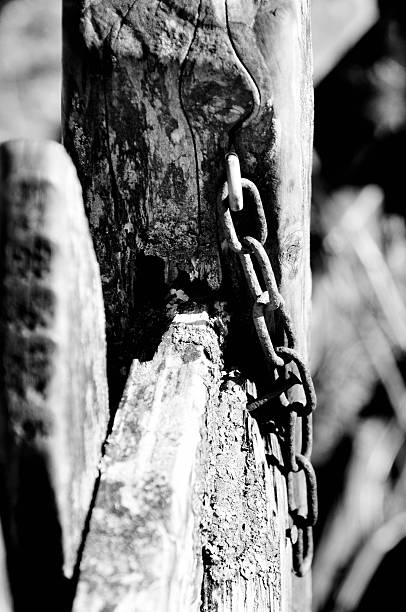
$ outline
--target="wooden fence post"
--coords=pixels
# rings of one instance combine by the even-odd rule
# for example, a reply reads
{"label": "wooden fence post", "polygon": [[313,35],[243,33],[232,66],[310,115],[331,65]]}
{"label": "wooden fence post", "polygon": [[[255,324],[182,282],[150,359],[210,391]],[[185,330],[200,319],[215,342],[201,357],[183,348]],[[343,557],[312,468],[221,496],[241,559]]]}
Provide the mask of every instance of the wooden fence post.
{"label": "wooden fence post", "polygon": [[[115,382],[119,373],[126,370],[134,357],[141,360],[152,359],[170,317],[165,299],[171,289],[188,300],[207,303],[211,315],[220,293],[232,284],[234,297],[240,290],[241,273],[232,257],[219,253],[215,198],[225,178],[223,159],[232,139],[240,160],[243,175],[257,183],[263,202],[270,232],[266,246],[280,288],[297,330],[299,351],[306,357],[310,295],[309,252],[309,223],[312,117],[311,54],[308,0],[275,0],[265,3],[214,0],[132,1],[64,0],[64,90],[63,105],[64,143],[76,164],[84,192],[85,204],[100,265],[106,306],[111,379]],[[266,374],[258,349],[253,344],[238,351],[234,325],[229,326],[227,364],[241,364],[262,388]],[[279,566],[286,588],[282,593],[282,609],[310,610],[310,575],[292,583],[285,566]],[[234,584],[240,568],[228,580],[223,573],[212,590],[214,599]],[[241,314],[247,305],[246,293],[232,307]],[[287,520],[286,505],[278,499],[278,520]],[[275,319],[275,342],[284,342],[280,324]],[[284,534],[275,535],[275,546],[288,547]],[[221,278],[225,269],[231,280]],[[251,336],[242,330],[244,341]]]}
{"label": "wooden fence post", "polygon": [[106,371],[106,354],[103,303],[99,272],[82,203],[80,186],[72,163],[62,146],[56,143],[17,141],[0,146],[0,219],[1,237],[0,274],[1,396],[0,429],[2,437],[1,464],[1,508],[15,609],[64,610],[68,579],[72,577],[87,515],[90,507],[109,418]]}
{"label": "wooden fence post", "polygon": [[1,529],[0,534],[0,609],[4,612],[12,612],[13,609],[12,604],[7,567],[6,551],[4,543],[3,535],[3,531]]}

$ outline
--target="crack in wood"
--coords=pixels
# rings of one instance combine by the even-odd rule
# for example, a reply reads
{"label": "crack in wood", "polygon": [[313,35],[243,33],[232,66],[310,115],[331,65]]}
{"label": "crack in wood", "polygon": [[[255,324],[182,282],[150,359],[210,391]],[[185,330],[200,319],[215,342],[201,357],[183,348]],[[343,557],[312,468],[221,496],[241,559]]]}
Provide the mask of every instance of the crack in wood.
{"label": "crack in wood", "polygon": [[182,85],[185,70],[189,54],[194,44],[199,26],[201,11],[203,0],[199,0],[199,5],[198,5],[196,21],[194,32],[189,46],[180,68],[179,81],[179,98],[181,107],[190,132],[193,146],[196,176],[196,189],[198,212],[198,232],[201,233],[201,197],[199,175],[199,164],[196,139],[195,137],[190,119],[183,100]]}
{"label": "crack in wood", "polygon": [[[108,162],[111,179],[111,184],[113,200],[116,210],[121,198],[112,158],[110,138],[110,127],[108,103],[107,90],[106,65],[108,60],[108,51],[105,43],[103,46],[103,59],[104,57],[103,66],[102,83],[103,89],[104,111],[106,135],[106,148],[108,155]],[[113,215],[114,217],[114,210]]]}
{"label": "crack in wood", "polygon": [[227,32],[232,47],[238,61],[252,83],[253,103],[252,109],[249,110],[229,131],[230,137],[230,145],[232,144],[236,133],[245,124],[253,119],[259,112],[261,105],[261,92],[257,83],[253,75],[245,64],[241,55],[238,51],[232,36],[229,14],[228,0],[225,0],[225,8]]}

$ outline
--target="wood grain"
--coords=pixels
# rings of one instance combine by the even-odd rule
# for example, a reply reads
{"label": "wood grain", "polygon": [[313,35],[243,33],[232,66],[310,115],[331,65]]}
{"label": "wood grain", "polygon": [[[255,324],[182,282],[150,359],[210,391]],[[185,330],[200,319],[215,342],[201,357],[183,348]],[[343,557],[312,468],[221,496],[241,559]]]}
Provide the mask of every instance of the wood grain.
{"label": "wood grain", "polygon": [[[220,249],[215,208],[217,192],[225,179],[224,155],[232,143],[240,158],[242,173],[259,187],[270,231],[266,245],[276,276],[297,331],[299,351],[306,357],[310,302],[309,233],[310,186],[313,108],[309,0],[269,0],[262,2],[235,0],[177,0],[128,2],[89,0],[78,2],[64,0],[64,142],[75,161],[84,190],[85,204],[101,269],[106,304],[110,361],[117,372],[126,368],[125,355],[143,357],[149,339],[141,336],[139,320],[147,320],[163,306],[167,287],[197,288],[209,304],[217,300],[217,290],[226,291],[233,309],[244,320],[250,307],[240,283],[241,274],[233,255]],[[243,326],[238,326],[238,335],[231,339],[234,360],[254,377],[263,391],[271,378],[262,364],[260,350]],[[293,608],[306,612],[310,609],[310,578],[300,580]],[[285,341],[276,315],[274,329],[275,345]],[[247,196],[244,229],[250,225],[250,201]],[[149,287],[154,287],[154,305],[144,299]]]}
{"label": "wood grain", "polygon": [[[152,361],[145,363],[134,361],[102,466],[102,477],[81,567],[81,577],[73,611],[189,612],[203,610],[271,610],[285,610],[281,574],[287,559],[285,549],[286,514],[280,510],[286,505],[282,476],[267,465],[263,443],[256,424],[245,410],[246,397],[240,374],[223,370],[220,338],[213,328],[214,321],[205,310],[197,310],[176,316]],[[276,502],[274,487],[282,496]]]}
{"label": "wood grain", "polygon": [[64,142],[76,165],[84,191],[85,203],[101,268],[112,359],[122,360],[121,348],[138,342],[131,332],[143,291],[141,267],[146,265],[144,257],[157,257],[163,264],[155,266],[152,282],[159,286],[174,280],[181,271],[215,289],[221,284],[215,206],[216,194],[225,177],[223,157],[229,146],[230,130],[254,109],[251,123],[235,134],[235,145],[240,157],[243,175],[253,180],[259,187],[270,225],[268,248],[283,291],[300,329],[307,330],[309,303],[309,219],[312,124],[311,50],[308,0],[275,0],[262,3],[206,0],[153,2],[83,1],[64,0],[64,84],[63,107]]}

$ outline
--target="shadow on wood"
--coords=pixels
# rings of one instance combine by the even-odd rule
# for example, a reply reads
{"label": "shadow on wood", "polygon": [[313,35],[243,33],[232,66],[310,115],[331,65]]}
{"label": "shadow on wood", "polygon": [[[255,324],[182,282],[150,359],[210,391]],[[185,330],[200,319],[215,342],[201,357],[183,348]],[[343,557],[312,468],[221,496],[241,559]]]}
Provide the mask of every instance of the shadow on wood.
{"label": "shadow on wood", "polygon": [[[64,72],[63,123],[64,143],[76,164],[83,187],[85,204],[101,269],[106,309],[111,380],[122,379],[133,358],[143,358],[149,337],[139,335],[140,323],[165,306],[165,291],[182,289],[190,299],[197,284],[210,314],[216,301],[234,295],[233,309],[247,319],[250,306],[239,283],[241,272],[231,254],[219,244],[215,197],[225,178],[223,155],[233,143],[239,156],[243,175],[256,183],[263,201],[270,235],[265,246],[298,335],[298,350],[306,359],[310,298],[309,235],[310,177],[312,141],[312,106],[311,53],[308,0],[276,0],[272,2],[196,0],[146,1],[64,0]],[[232,363],[261,374],[255,381],[263,392],[274,378],[259,362],[264,359],[257,345],[250,343],[231,356]],[[292,605],[290,573],[285,565],[281,571],[287,583],[280,605],[304,612],[310,611],[310,576],[293,582],[296,590]],[[77,606],[85,606],[85,593],[95,594],[99,563],[96,558],[96,536],[90,536]],[[161,296],[149,311],[143,307],[142,259],[156,257],[154,273],[149,276],[150,286],[161,287]],[[165,373],[161,344],[150,367],[150,394],[154,395],[156,380]],[[205,606],[208,610],[215,599],[228,606],[230,592],[224,587],[206,588]],[[132,606],[142,572],[137,570],[123,590]],[[284,344],[282,328],[276,315],[273,341]],[[201,337],[193,342],[198,353],[205,349]],[[244,475],[240,472],[240,496],[244,496]],[[105,529],[102,521],[93,523],[90,530]],[[239,326],[230,326],[230,335],[240,333]],[[232,281],[221,279],[225,269]],[[286,520],[286,506],[279,510]],[[289,549],[283,530],[283,546]],[[241,344],[240,336],[229,343]],[[166,410],[155,405],[158,415]],[[304,491],[299,503],[306,504]],[[156,596],[163,602],[162,589]],[[114,510],[106,501],[106,511]],[[100,572],[107,577],[106,566]]]}
{"label": "shadow on wood", "polygon": [[106,359],[103,304],[99,273],[82,204],[80,187],[72,164],[63,147],[55,143],[16,141],[2,145],[0,152],[0,225],[1,229],[0,306],[1,363],[0,382],[1,403],[0,424],[2,439],[1,463],[2,477],[2,514],[12,588],[17,610],[35,609],[48,610],[62,609],[65,589],[73,571],[85,521],[90,505],[109,417],[105,363]]}

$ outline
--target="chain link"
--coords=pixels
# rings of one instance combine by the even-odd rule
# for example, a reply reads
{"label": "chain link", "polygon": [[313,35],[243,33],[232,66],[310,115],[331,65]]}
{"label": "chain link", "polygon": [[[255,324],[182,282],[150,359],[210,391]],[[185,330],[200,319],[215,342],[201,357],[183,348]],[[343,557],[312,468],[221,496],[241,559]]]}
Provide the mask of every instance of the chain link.
{"label": "chain link", "polygon": [[[279,291],[271,263],[264,247],[268,232],[265,214],[259,191],[253,182],[236,174],[230,179],[228,172],[229,185],[225,182],[218,196],[218,214],[222,233],[228,247],[238,255],[249,291],[253,299],[252,316],[257,336],[269,367],[279,374],[269,393],[247,405],[250,414],[262,424],[271,421],[272,417],[271,411],[273,402],[281,408],[286,417],[285,433],[284,460],[283,468],[286,474],[289,513],[292,524],[290,531],[293,555],[293,570],[296,575],[303,576],[311,566],[313,554],[313,541],[312,528],[316,522],[318,513],[316,476],[310,460],[312,449],[312,415],[316,407],[316,396],[309,369],[296,349],[297,342],[293,324],[282,296]],[[239,189],[237,180],[241,180],[241,191],[247,190],[251,193],[254,204],[256,235],[239,238],[234,225],[229,204],[229,193],[236,193]],[[270,314],[277,311],[285,334],[287,346],[274,347],[271,336],[270,323]],[[297,478],[305,481],[306,501],[305,509],[296,503]],[[287,396],[287,391],[297,385],[302,385],[304,401],[290,401]],[[297,449],[297,419],[301,420],[300,450]],[[241,210],[243,203],[238,206],[232,206],[235,211]],[[297,374],[293,372],[291,364],[294,364]],[[290,371],[285,370],[290,365]]]}

